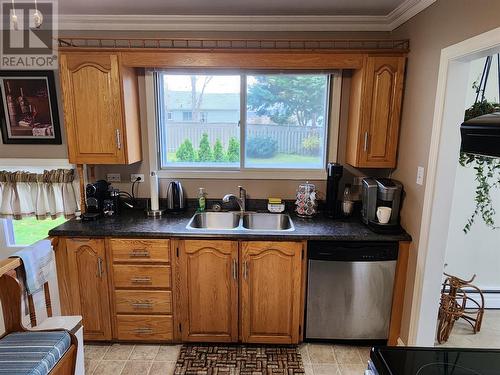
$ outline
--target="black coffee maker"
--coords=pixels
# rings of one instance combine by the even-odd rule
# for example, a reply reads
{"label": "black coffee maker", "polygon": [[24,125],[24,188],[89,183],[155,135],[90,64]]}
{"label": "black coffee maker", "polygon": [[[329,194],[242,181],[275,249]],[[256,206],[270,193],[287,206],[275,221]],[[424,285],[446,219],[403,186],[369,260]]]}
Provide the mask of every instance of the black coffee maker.
{"label": "black coffee maker", "polygon": [[87,184],[85,192],[86,198],[86,211],[83,216],[83,220],[94,220],[100,217],[114,215],[118,213],[119,205],[119,190],[111,188],[111,184],[104,180],[99,180],[95,182]]}
{"label": "black coffee maker", "polygon": [[340,202],[338,199],[339,193],[339,182],[343,175],[343,165],[336,163],[327,163],[327,184],[326,191],[327,189],[326,200],[326,215],[332,218],[337,219],[342,217]]}

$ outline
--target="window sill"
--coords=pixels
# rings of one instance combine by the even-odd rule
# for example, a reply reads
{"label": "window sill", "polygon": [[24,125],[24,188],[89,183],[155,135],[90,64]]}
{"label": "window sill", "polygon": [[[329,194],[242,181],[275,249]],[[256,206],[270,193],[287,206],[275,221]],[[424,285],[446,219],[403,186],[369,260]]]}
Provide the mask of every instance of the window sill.
{"label": "window sill", "polygon": [[241,171],[242,170],[229,170],[225,171],[221,170],[186,170],[165,169],[157,171],[158,178],[169,179],[175,178],[192,179],[234,179],[239,180],[243,179],[256,180],[325,180],[327,176],[326,174],[326,170],[275,170],[265,169],[261,170],[249,169]]}

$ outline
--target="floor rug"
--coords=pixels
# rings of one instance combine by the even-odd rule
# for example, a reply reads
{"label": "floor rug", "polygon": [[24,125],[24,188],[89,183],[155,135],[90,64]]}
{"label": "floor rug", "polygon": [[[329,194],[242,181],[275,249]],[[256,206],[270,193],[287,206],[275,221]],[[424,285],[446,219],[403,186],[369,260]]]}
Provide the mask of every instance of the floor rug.
{"label": "floor rug", "polygon": [[174,374],[177,375],[287,375],[304,374],[304,369],[300,354],[296,346],[264,346],[242,345],[227,345],[197,344],[195,345],[183,345],[178,358]]}

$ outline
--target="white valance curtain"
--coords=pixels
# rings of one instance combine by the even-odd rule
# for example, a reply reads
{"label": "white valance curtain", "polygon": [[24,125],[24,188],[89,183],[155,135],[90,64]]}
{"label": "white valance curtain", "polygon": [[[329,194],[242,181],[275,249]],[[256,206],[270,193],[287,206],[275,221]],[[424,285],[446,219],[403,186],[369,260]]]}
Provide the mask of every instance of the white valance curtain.
{"label": "white valance curtain", "polygon": [[21,171],[12,172],[4,171],[0,171],[0,217],[18,219],[29,216],[35,216],[39,219],[44,219],[48,217],[55,218],[63,214],[67,219],[73,217],[76,211],[80,210],[79,203],[80,197],[79,186],[78,182],[75,178],[75,170],[71,169],[58,169],[54,170],[47,170],[42,173],[33,173]]}

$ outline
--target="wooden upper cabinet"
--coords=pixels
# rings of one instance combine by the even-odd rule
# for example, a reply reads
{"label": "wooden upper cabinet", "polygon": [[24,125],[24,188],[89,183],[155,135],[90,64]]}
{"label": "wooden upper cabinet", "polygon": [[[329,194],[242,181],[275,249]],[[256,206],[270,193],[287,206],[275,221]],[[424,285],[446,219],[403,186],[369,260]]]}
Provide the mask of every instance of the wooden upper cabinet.
{"label": "wooden upper cabinet", "polygon": [[68,279],[61,282],[69,282],[69,295],[72,314],[83,316],[84,334],[85,340],[109,340],[112,338],[111,327],[111,321],[105,249],[104,240],[98,239],[66,239],[66,243],[68,275]]}
{"label": "wooden upper cabinet", "polygon": [[238,253],[238,242],[231,241],[197,240],[186,240],[180,242],[179,266],[180,280],[180,295],[182,308],[181,331],[183,341],[234,342],[238,340],[238,277],[237,273]]}
{"label": "wooden upper cabinet", "polygon": [[120,56],[116,53],[101,52],[89,53],[68,52],[60,54],[60,69],[66,131],[68,144],[69,162],[77,164],[129,164],[141,160],[140,126],[137,77],[133,68],[127,68],[120,66]]}
{"label": "wooden upper cabinet", "polygon": [[396,167],[400,120],[403,91],[405,60],[405,56],[368,56],[362,69],[354,71],[351,83],[347,144],[346,155],[346,162],[356,167],[367,168],[392,168]]}
{"label": "wooden upper cabinet", "polygon": [[266,343],[285,344],[298,343],[300,334],[301,285],[302,275],[302,243],[294,242],[243,242],[242,247],[240,271],[241,276],[240,303],[241,337],[243,342],[252,343]]}

